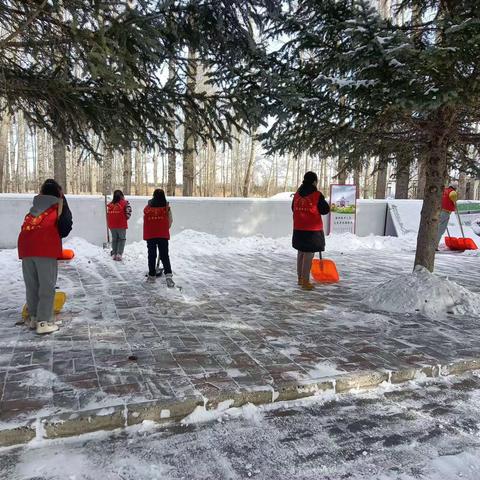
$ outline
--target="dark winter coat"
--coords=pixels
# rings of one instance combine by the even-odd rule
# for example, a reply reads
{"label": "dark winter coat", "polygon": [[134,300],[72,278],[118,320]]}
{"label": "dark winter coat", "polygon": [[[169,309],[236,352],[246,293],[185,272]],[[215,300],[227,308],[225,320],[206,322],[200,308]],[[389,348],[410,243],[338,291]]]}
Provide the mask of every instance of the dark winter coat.
{"label": "dark winter coat", "polygon": [[[309,252],[313,253],[317,252],[321,252],[325,250],[325,238],[324,231],[316,231],[294,230],[292,237],[292,245],[294,249],[303,252]],[[329,205],[325,199],[324,195],[320,192],[320,196],[317,207],[320,214],[325,215],[329,213],[330,209]],[[304,197],[309,195],[318,190],[315,186],[302,184],[298,190],[299,195]],[[291,207],[293,212],[293,200]]]}

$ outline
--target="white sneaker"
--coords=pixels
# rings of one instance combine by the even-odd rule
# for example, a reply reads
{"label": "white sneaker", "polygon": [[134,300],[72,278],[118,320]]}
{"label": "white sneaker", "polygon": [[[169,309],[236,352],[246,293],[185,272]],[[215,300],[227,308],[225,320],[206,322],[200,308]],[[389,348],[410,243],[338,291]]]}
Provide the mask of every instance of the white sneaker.
{"label": "white sneaker", "polygon": [[122,261],[122,256],[121,254],[117,254],[116,259],[118,261]]}
{"label": "white sneaker", "polygon": [[46,334],[54,332],[59,330],[59,327],[53,322],[47,322],[41,321],[43,322],[37,322],[36,333],[39,334]]}
{"label": "white sneaker", "polygon": [[35,316],[31,316],[30,318],[25,321],[25,323],[30,329],[35,330],[37,327],[37,323],[36,318]]}
{"label": "white sneaker", "polygon": [[148,275],[147,279],[147,283],[155,283],[156,279],[156,278],[155,274],[154,276]]}
{"label": "white sneaker", "polygon": [[166,277],[166,283],[168,288],[173,288],[175,286],[175,282],[173,281],[172,274],[167,274]]}

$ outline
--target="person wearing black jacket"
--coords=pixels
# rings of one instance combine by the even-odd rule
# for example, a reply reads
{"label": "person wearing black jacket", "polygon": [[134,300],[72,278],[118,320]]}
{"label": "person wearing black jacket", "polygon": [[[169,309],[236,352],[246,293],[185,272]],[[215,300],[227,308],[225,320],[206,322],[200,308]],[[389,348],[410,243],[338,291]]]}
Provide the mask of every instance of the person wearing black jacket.
{"label": "person wearing black jacket", "polygon": [[318,177],[314,172],[307,172],[304,176],[303,182],[296,192],[291,206],[293,213],[294,228],[292,238],[292,247],[298,251],[297,256],[297,267],[298,283],[304,290],[312,290],[313,286],[310,281],[310,272],[312,262],[315,252],[320,252],[325,250],[325,237],[323,229],[322,215],[326,215],[330,212],[330,208],[323,194],[317,189]]}

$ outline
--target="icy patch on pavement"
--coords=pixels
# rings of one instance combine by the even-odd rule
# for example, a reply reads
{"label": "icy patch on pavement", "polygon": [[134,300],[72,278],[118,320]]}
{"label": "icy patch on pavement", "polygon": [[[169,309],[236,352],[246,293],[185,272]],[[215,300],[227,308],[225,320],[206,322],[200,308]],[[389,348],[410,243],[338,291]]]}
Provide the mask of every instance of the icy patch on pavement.
{"label": "icy patch on pavement", "polygon": [[346,374],[346,371],[337,369],[337,365],[330,362],[318,362],[312,369],[308,371],[308,378],[314,379],[339,375]]}
{"label": "icy patch on pavement", "polygon": [[449,314],[480,314],[480,295],[474,293],[450,280],[435,275],[422,267],[417,267],[413,273],[402,274],[376,287],[372,293],[367,293],[365,302],[370,308],[398,313],[420,313],[430,318],[435,318]]}

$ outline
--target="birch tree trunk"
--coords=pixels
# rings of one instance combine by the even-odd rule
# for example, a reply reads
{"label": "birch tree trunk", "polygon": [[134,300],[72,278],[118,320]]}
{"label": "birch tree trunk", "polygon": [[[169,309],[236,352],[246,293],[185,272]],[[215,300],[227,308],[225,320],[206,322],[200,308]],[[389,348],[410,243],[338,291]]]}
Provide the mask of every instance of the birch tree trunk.
{"label": "birch tree trunk", "polygon": [[18,190],[21,192],[26,192],[27,190],[28,175],[26,155],[25,128],[25,122],[24,117],[22,112],[19,112],[17,116],[17,126],[18,124],[17,133],[18,137],[17,141],[18,155]]}
{"label": "birch tree trunk", "polygon": [[142,179],[143,170],[142,167],[142,153],[139,148],[135,148],[135,195],[141,195]]}
{"label": "birch tree trunk", "polygon": [[123,190],[125,195],[131,195],[132,175],[132,149],[128,148],[123,155]]}
{"label": "birch tree trunk", "polygon": [[252,174],[252,170],[255,158],[255,145],[256,141],[255,139],[256,131],[251,136],[250,151],[244,181],[242,192],[243,197],[248,197],[249,193]]}
{"label": "birch tree trunk", "polygon": [[107,147],[105,151],[103,162],[103,195],[110,195],[112,192],[112,179],[113,157],[113,153],[111,149]]}
{"label": "birch tree trunk", "polygon": [[8,146],[10,122],[10,118],[8,115],[4,115],[0,123],[0,193],[6,192],[6,175],[8,172],[7,168],[8,166]]}
{"label": "birch tree trunk", "polygon": [[37,182],[39,186],[46,178],[46,133],[43,129],[37,132],[37,147],[38,169],[38,180]]}
{"label": "birch tree trunk", "polygon": [[[186,118],[184,125],[184,137],[183,160],[183,196],[192,196],[194,193],[195,167],[195,152],[194,119],[192,118]],[[197,77],[197,62],[195,50],[189,46],[188,55],[187,82],[187,94],[193,95],[195,93]]]}

